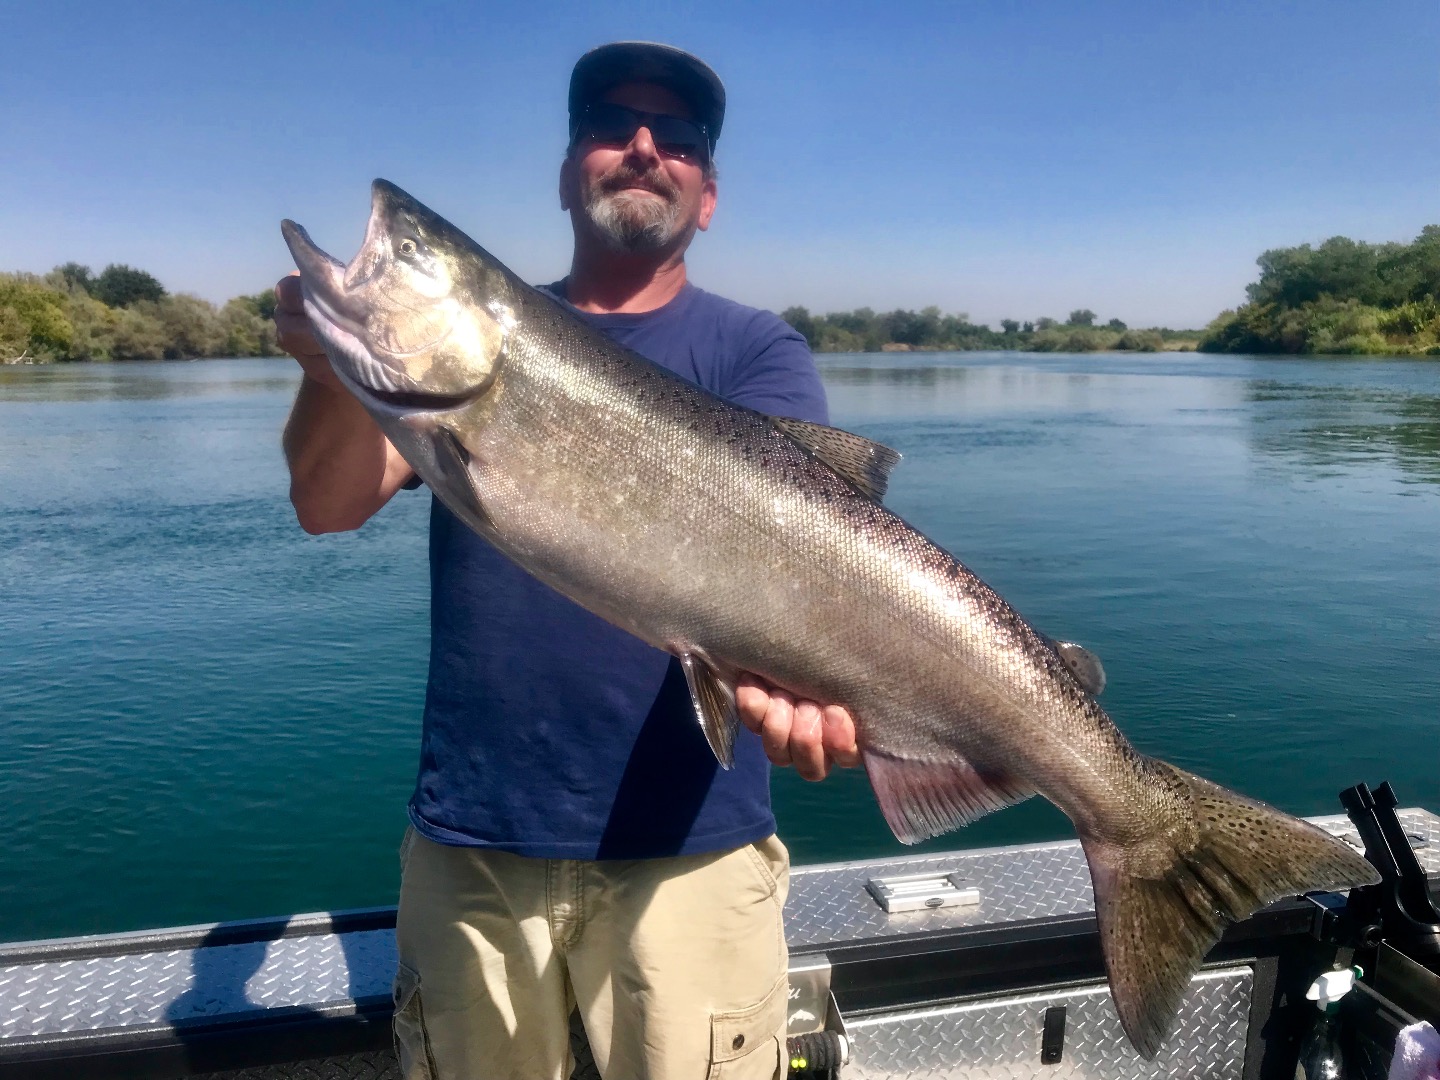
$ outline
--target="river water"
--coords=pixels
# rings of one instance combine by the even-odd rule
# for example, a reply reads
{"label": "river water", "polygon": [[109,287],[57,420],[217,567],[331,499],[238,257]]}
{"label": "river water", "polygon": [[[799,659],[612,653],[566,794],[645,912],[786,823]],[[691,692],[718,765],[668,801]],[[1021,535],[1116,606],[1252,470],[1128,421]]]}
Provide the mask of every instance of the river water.
{"label": "river water", "polygon": [[[0,369],[0,935],[4,940],[392,903],[397,883],[396,851],[414,771],[427,651],[426,494],[403,493],[358,534],[309,538],[293,523],[278,439],[298,375],[290,361],[238,361]],[[1336,791],[1356,781],[1392,780],[1406,804],[1440,805],[1440,361],[944,354],[822,357],[834,421],[901,450],[888,504],[956,554],[1045,632],[1082,642],[1102,657],[1111,681],[1102,701],[1138,748],[1301,814],[1337,812]],[[799,863],[895,853],[860,771],[814,786],[777,771],[774,789],[781,834]],[[1038,798],[926,846],[943,848],[1068,836],[1068,822]]]}

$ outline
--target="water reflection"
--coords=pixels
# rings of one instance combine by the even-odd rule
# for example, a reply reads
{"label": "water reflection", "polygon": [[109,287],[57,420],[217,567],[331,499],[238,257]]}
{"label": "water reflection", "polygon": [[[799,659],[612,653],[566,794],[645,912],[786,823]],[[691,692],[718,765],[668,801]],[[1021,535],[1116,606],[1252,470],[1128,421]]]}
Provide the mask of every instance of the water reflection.
{"label": "water reflection", "polygon": [[836,422],[864,423],[898,419],[917,420],[940,417],[960,423],[989,422],[1006,415],[1017,417],[1064,416],[1083,422],[1107,415],[1127,423],[1160,421],[1170,414],[1228,413],[1244,407],[1245,401],[1237,380],[1155,370],[1136,370],[1130,365],[1112,367],[1092,360],[1088,368],[1075,365],[1075,357],[1037,361],[1011,354],[1001,362],[990,356],[972,366],[961,366],[959,359],[892,361],[887,365],[876,363],[824,363],[821,368]]}
{"label": "water reflection", "polygon": [[1440,483],[1440,365],[1426,361],[1231,357],[1138,358],[1080,356],[1030,357],[1008,353],[923,356],[846,356],[821,359],[835,422],[878,433],[901,421],[911,424],[909,452],[979,444],[1039,442],[1082,424],[1148,425],[1173,432],[1207,425],[1220,429],[1233,425],[1253,453],[1298,476],[1326,476],[1361,467],[1396,468],[1407,482]]}
{"label": "water reflection", "polygon": [[1318,386],[1263,380],[1252,383],[1248,397],[1254,405],[1252,443],[1257,451],[1319,474],[1334,474],[1360,465],[1391,464],[1408,480],[1440,484],[1440,395],[1368,386]]}
{"label": "water reflection", "polygon": [[271,359],[231,360],[90,363],[0,366],[0,402],[141,401],[214,396],[239,396],[270,392],[292,393],[301,376],[298,367]]}

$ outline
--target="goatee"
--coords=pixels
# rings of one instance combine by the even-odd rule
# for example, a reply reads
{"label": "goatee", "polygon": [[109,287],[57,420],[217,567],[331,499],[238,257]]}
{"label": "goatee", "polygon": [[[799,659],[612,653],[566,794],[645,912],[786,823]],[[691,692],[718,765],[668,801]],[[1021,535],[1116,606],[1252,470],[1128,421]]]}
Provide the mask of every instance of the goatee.
{"label": "goatee", "polygon": [[[585,213],[607,245],[617,252],[637,254],[660,251],[671,245],[682,230],[682,217],[678,187],[660,170],[641,174],[622,164],[595,182],[584,203]],[[648,195],[628,189],[637,187],[654,194]]]}

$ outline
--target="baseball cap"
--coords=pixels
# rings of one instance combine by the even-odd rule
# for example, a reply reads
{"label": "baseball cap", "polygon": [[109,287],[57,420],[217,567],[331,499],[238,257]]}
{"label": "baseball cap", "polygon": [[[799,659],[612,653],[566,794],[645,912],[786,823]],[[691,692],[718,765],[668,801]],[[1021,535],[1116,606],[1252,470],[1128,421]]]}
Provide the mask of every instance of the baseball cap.
{"label": "baseball cap", "polygon": [[706,126],[712,154],[723,122],[726,99],[723,84],[711,68],[692,54],[671,46],[652,42],[622,41],[599,46],[583,55],[574,67],[569,86],[568,106],[572,141],[585,108],[615,86],[625,82],[649,82],[666,87],[683,99],[694,113],[694,118]]}

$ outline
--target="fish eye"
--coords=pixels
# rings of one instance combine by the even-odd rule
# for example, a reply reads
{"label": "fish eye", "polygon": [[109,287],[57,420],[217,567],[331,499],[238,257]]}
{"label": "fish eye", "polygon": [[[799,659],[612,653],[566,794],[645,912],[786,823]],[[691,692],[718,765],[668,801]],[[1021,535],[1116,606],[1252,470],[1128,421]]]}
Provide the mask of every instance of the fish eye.
{"label": "fish eye", "polygon": [[418,250],[418,246],[413,239],[406,237],[401,240],[398,246],[399,253],[404,256],[412,256],[416,254]]}

